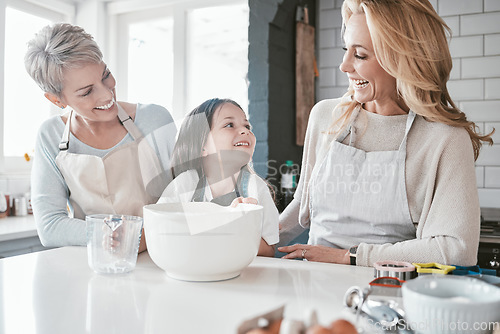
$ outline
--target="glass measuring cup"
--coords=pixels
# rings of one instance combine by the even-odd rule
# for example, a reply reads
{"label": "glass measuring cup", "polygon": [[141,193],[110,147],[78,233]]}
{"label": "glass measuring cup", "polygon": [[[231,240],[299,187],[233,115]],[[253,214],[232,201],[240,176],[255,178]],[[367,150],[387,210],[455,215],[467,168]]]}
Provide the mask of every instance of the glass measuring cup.
{"label": "glass measuring cup", "polygon": [[143,220],[141,217],[122,215],[97,214],[86,216],[87,234],[87,243],[88,261],[89,265],[95,272],[105,274],[119,274],[129,272],[135,268],[141,235]]}

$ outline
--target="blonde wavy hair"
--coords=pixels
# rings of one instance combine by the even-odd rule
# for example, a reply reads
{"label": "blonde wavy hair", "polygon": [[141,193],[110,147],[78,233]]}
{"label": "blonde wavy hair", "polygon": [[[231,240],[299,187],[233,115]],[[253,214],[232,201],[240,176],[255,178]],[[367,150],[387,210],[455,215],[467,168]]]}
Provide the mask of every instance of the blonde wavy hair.
{"label": "blonde wavy hair", "polygon": [[[480,134],[476,125],[467,119],[466,114],[459,110],[450,97],[446,86],[452,66],[452,61],[448,45],[448,36],[451,36],[451,31],[444,21],[435,11],[429,1],[425,0],[345,0],[342,7],[343,29],[343,35],[346,23],[353,14],[365,14],[377,60],[385,71],[395,78],[398,94],[412,111],[429,121],[442,123],[456,127],[464,127],[470,135],[476,160],[483,142],[493,143],[491,136],[495,130],[487,135]],[[346,127],[354,110],[361,106],[359,102],[345,98],[353,96],[354,91],[351,84],[342,102],[336,107],[344,110],[341,117],[332,126],[341,123],[339,132]]]}

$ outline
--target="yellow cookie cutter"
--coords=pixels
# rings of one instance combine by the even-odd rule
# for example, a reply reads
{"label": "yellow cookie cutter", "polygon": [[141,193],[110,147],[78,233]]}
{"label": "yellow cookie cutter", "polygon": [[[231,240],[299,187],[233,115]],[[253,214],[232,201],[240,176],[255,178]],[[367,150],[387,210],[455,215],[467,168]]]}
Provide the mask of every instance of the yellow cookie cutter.
{"label": "yellow cookie cutter", "polygon": [[422,274],[441,274],[445,275],[452,271],[456,269],[456,267],[454,266],[445,265],[437,263],[411,263],[415,266],[417,273]]}

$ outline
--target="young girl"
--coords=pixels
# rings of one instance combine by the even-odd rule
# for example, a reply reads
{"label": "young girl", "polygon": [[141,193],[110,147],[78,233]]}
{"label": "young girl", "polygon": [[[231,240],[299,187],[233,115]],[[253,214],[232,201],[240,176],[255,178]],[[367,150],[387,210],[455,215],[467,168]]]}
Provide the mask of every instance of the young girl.
{"label": "young girl", "polygon": [[181,126],[178,139],[173,150],[172,167],[174,179],[164,191],[158,203],[202,201],[210,201],[225,206],[235,206],[239,203],[249,203],[262,205],[264,209],[264,219],[261,242],[258,255],[265,256],[274,256],[274,246],[279,240],[278,221],[279,215],[266,182],[256,175],[248,164],[251,160],[254,151],[256,140],[245,114],[241,107],[235,102],[231,100],[214,98],[206,101],[189,113]]}

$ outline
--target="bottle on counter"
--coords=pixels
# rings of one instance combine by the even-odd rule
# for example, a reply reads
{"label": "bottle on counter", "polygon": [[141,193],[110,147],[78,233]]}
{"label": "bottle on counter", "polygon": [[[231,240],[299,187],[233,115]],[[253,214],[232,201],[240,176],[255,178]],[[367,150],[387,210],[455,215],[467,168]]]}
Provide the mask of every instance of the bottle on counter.
{"label": "bottle on counter", "polygon": [[33,212],[31,202],[31,194],[32,193],[29,192],[25,193],[25,194],[27,209],[27,213],[29,214],[33,214]]}
{"label": "bottle on counter", "polygon": [[281,183],[280,181],[281,192],[283,199],[283,209],[292,201],[296,188],[297,184],[297,170],[294,168],[293,161],[287,160],[285,164],[281,169]]}
{"label": "bottle on counter", "polygon": [[0,192],[0,218],[3,218],[7,216],[8,214],[8,207],[9,209],[8,202],[8,197],[4,193]]}
{"label": "bottle on counter", "polygon": [[25,197],[24,196],[20,196],[18,197],[14,197],[13,204],[14,216],[25,216],[28,214],[27,207],[27,202]]}

